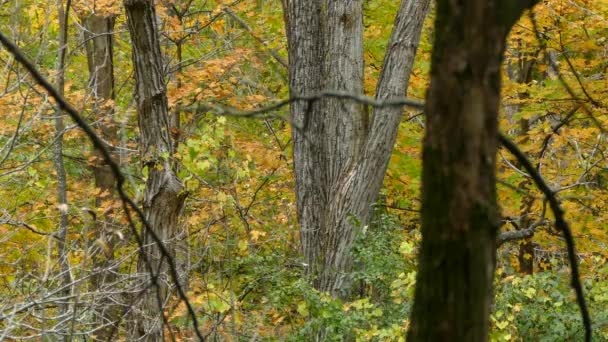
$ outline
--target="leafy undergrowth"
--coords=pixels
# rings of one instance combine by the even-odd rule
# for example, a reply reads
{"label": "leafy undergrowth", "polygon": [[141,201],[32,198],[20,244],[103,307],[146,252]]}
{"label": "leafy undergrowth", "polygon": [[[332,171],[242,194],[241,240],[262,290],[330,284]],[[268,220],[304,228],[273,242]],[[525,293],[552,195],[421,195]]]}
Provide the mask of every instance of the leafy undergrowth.
{"label": "leafy undergrowth", "polygon": [[[242,257],[227,269],[237,269],[242,287],[239,293],[219,289],[212,286],[192,289],[193,302],[203,318],[203,327],[219,338],[230,339],[235,335],[271,341],[309,341],[320,328],[324,328],[326,341],[342,341],[346,335],[358,341],[405,341],[416,276],[415,256],[420,238],[418,229],[405,230],[390,216],[382,214],[378,220],[360,235],[355,250],[357,270],[355,274],[355,300],[344,302],[333,298],[310,287],[303,273],[303,269],[295,258],[289,261],[273,254]],[[570,283],[569,268],[558,257],[544,261],[552,269],[529,275],[521,275],[506,267],[499,266],[496,273],[495,294],[491,317],[491,341],[581,341],[584,334],[581,317]],[[594,341],[608,340],[608,266],[603,255],[582,259],[583,282],[595,333]],[[187,331],[185,308],[181,305],[172,315],[172,324]],[[499,260],[499,264],[510,263],[510,260]]]}

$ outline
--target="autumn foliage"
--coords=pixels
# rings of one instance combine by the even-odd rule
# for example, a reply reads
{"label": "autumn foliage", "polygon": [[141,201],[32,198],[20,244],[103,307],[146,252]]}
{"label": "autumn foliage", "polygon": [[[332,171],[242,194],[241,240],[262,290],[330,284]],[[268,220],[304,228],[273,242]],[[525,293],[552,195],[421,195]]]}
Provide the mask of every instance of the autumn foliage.
{"label": "autumn foliage", "polygon": [[[354,249],[356,294],[352,300],[339,300],[313,289],[307,281],[301,255],[295,203],[291,131],[288,106],[251,119],[234,115],[268,106],[288,97],[287,46],[281,5],[278,1],[160,0],[156,3],[170,115],[181,123],[170,128],[177,149],[169,157],[188,196],[179,220],[185,232],[180,258],[187,264],[187,293],[205,336],[226,340],[307,340],[318,327],[327,328],[328,340],[338,340],[349,334],[358,340],[405,341],[416,278],[416,255],[420,241],[421,143],[426,119],[418,110],[406,109],[380,196],[373,208],[373,219],[356,240]],[[130,307],[145,281],[136,269],[139,248],[118,196],[94,186],[91,167],[100,161],[83,132],[66,117],[62,157],[67,174],[68,206],[57,203],[57,176],[53,167],[56,105],[7,51],[0,50],[0,309],[0,340],[56,338],[70,334],[96,336],[95,314],[105,313],[103,297],[113,297],[121,311],[114,335],[126,339]],[[608,134],[608,0],[545,0],[516,24],[509,36],[504,65],[499,129],[516,141],[558,196],[572,227],[597,340],[608,340],[608,210]],[[490,339],[494,341],[547,340],[580,340],[583,332],[568,276],[568,265],[563,238],[555,228],[545,198],[511,154],[503,149],[498,153],[497,186],[502,219],[501,234],[534,227],[527,239],[503,240],[498,252]],[[130,196],[140,205],[149,170],[140,156],[130,41],[122,1],[73,0],[70,9],[64,95],[98,132],[111,128],[117,136],[109,142],[127,179],[125,186]],[[59,24],[55,3],[24,0],[0,4],[0,32],[10,37],[50,81],[56,77]],[[97,103],[93,100],[85,50],[83,18],[93,14],[116,19],[113,35],[114,98]],[[371,0],[364,4],[365,94],[374,93],[398,4],[388,0]],[[423,101],[428,84],[434,12],[425,22],[407,97]],[[177,340],[194,339],[186,304],[174,295],[165,306],[166,332]],[[68,212],[67,253],[73,284],[64,284],[57,245],[58,219],[62,210]],[[100,258],[110,273],[93,286],[89,278],[101,273]],[[112,112],[111,118],[98,118],[98,111]],[[70,307],[68,316],[58,309],[67,302]],[[61,297],[66,285],[71,289],[68,298]],[[98,234],[103,221],[107,234]]]}

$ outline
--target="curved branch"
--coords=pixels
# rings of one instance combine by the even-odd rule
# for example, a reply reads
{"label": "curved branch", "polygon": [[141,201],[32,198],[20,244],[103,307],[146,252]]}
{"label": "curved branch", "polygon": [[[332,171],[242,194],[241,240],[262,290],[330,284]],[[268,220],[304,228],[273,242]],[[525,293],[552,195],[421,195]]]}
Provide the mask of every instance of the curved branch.
{"label": "curved branch", "polygon": [[523,167],[527,171],[538,187],[544,194],[555,216],[555,226],[564,236],[566,242],[569,261],[571,268],[571,284],[575,291],[578,305],[581,311],[585,332],[585,341],[591,342],[592,333],[591,322],[581,283],[577,256],[575,250],[575,244],[570,227],[564,216],[564,212],[557,198],[555,193],[547,184],[522,151],[511,141],[505,136],[499,133],[499,140],[502,145],[514,155]]}

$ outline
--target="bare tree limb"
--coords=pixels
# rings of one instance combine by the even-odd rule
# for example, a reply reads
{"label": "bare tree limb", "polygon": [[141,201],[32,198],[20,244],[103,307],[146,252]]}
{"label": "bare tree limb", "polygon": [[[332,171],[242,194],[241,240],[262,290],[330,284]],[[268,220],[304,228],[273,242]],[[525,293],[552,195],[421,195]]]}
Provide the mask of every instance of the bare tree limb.
{"label": "bare tree limb", "polygon": [[537,228],[546,224],[545,216],[546,212],[546,199],[543,203],[543,208],[542,213],[540,219],[535,222],[526,228],[520,228],[518,224],[513,221],[512,219],[508,221],[515,226],[516,230],[504,232],[498,236],[497,243],[498,247],[507,242],[519,240],[526,239],[533,237],[536,232]]}
{"label": "bare tree limb", "polygon": [[30,231],[35,234],[45,236],[52,236],[53,238],[57,238],[55,234],[54,233],[44,232],[25,222],[17,221],[9,219],[0,219],[0,224],[6,224],[12,226],[18,227],[22,227]]}
{"label": "bare tree limb", "polygon": [[332,98],[346,100],[351,100],[374,108],[391,107],[408,107],[420,110],[424,110],[424,104],[419,101],[402,97],[397,97],[379,100],[368,96],[339,91],[325,91],[311,95],[295,95],[271,105],[261,108],[249,111],[244,111],[231,107],[216,104],[199,102],[198,104],[179,108],[182,111],[195,112],[208,111],[214,115],[223,116],[229,116],[245,118],[260,117],[266,117],[277,118],[288,121],[290,120],[286,117],[271,113],[296,102],[313,102],[318,101],[324,98]]}
{"label": "bare tree limb", "polygon": [[575,291],[578,305],[580,309],[585,330],[585,341],[590,342],[592,335],[591,321],[588,310],[581,283],[577,256],[575,250],[575,242],[569,225],[564,216],[564,212],[553,190],[547,184],[522,151],[510,140],[505,136],[499,133],[499,140],[502,145],[513,154],[535,182],[537,186],[544,194],[555,216],[555,226],[564,236],[566,242],[571,271],[571,284]]}

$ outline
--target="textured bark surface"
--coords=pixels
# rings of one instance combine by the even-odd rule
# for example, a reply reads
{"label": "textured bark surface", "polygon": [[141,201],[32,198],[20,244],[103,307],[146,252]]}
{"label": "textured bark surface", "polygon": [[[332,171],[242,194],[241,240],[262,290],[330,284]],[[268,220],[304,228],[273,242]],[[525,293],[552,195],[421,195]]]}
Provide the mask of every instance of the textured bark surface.
{"label": "textured bark surface", "polygon": [[440,0],[437,4],[436,30],[432,59],[431,82],[426,101],[426,134],[423,147],[422,238],[415,298],[408,341],[487,341],[495,258],[496,238],[499,222],[495,184],[495,163],[498,142],[497,130],[501,67],[507,33],[526,7],[533,5],[534,1]]}
{"label": "textured bark surface", "polygon": [[[125,0],[125,5],[132,44],[136,83],[135,88],[140,135],[140,149],[148,174],[144,196],[144,214],[157,236],[163,241],[173,257],[175,253],[176,241],[180,232],[178,219],[185,199],[183,185],[172,170],[169,158],[172,152],[172,144],[169,132],[169,117],[166,93],[154,6],[152,1],[140,0]],[[134,328],[134,337],[147,341],[163,341],[162,318],[163,305],[170,295],[171,281],[167,271],[168,267],[167,261],[162,258],[159,249],[146,231],[144,237],[144,255],[140,256],[138,264],[138,273],[147,274],[146,281],[150,281],[150,270],[157,276],[156,285],[146,291],[137,309],[137,317]]]}
{"label": "textured bark surface", "polygon": [[[115,19],[111,17],[96,16],[94,8],[91,14],[82,18],[89,76],[89,86],[94,102],[93,106],[95,126],[103,140],[111,144],[115,144],[117,140],[117,132],[114,120],[112,107],[107,107],[107,102],[114,99],[113,37]],[[111,266],[114,259],[114,237],[111,231],[113,223],[110,211],[106,211],[103,216],[98,218],[94,227],[95,231],[95,240],[104,244],[107,248],[102,250],[97,246],[97,252],[92,254],[93,265],[95,269],[104,270]],[[96,312],[95,321],[99,326],[107,326],[97,331],[95,335],[96,340],[106,341],[112,338],[118,331],[118,325],[114,323],[119,321],[123,309],[114,303],[122,301],[108,296],[104,296],[96,300],[99,308]],[[95,159],[91,168],[94,176],[96,188],[101,192],[95,199],[95,204],[98,209],[104,202],[112,199],[115,185],[115,178],[109,166],[104,162],[100,150],[94,150]],[[91,278],[91,286],[94,291],[115,280],[114,273],[110,271],[97,274]],[[114,152],[113,146],[107,146],[108,150]],[[116,153],[112,153],[115,158]]]}
{"label": "textured bark surface", "polygon": [[[323,99],[310,104],[302,102],[292,104],[291,113],[293,122],[304,129],[293,129],[294,161],[298,214],[300,226],[302,250],[314,286],[321,291],[328,291],[335,297],[348,297],[351,289],[352,245],[359,227],[367,222],[371,207],[380,189],[402,115],[402,108],[381,108],[370,114],[364,107],[355,102],[335,99]],[[325,90],[337,90],[355,94],[363,94],[363,34],[362,1],[315,1],[283,0],[289,45],[289,66],[290,90],[292,95],[310,95]],[[384,99],[405,94],[425,15],[428,9],[429,0],[414,1],[402,0],[399,12],[388,48],[382,75],[378,87],[377,98]]]}

